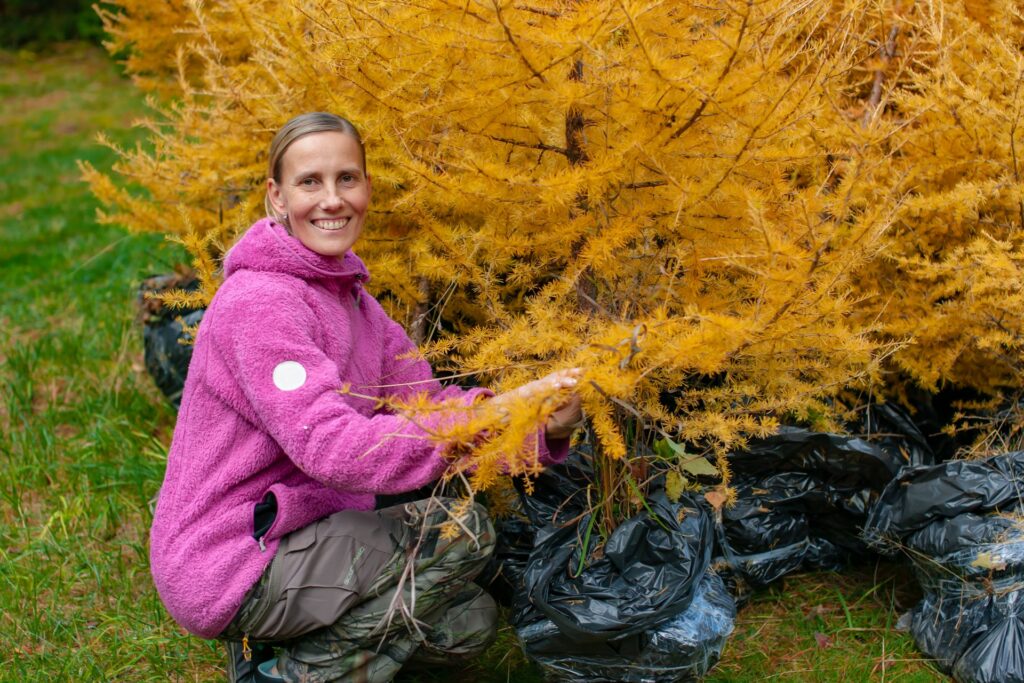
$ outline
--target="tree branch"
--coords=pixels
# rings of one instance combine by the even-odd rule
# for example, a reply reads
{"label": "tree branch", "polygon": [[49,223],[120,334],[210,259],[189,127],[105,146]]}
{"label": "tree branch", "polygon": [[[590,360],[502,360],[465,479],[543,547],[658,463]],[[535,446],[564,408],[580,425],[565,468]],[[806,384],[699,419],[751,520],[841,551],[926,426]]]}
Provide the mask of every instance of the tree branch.
{"label": "tree branch", "polygon": [[896,50],[896,41],[899,31],[899,26],[897,25],[892,28],[886,41],[881,51],[882,66],[875,71],[871,92],[862,119],[862,126],[866,127],[870,122],[881,100],[886,68],[894,57]]}

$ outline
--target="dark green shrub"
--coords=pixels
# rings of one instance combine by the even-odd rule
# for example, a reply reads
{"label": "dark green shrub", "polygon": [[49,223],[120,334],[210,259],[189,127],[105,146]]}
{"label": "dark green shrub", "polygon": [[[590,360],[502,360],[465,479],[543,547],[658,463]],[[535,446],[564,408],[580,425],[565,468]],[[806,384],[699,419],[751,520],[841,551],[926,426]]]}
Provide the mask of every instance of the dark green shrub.
{"label": "dark green shrub", "polygon": [[55,42],[70,40],[84,40],[100,43],[104,35],[102,24],[93,7],[95,0],[52,0],[48,2],[37,0],[4,0],[0,5],[0,47],[7,49],[26,47],[40,48]]}

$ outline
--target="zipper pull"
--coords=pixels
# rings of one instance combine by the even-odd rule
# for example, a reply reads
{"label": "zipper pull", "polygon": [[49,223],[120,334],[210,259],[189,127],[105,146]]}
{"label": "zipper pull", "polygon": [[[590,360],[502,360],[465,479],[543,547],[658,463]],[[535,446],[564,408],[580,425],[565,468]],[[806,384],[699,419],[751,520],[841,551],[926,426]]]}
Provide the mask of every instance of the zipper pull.
{"label": "zipper pull", "polygon": [[261,552],[265,552],[266,550],[266,546],[264,540],[264,536],[262,536],[257,539],[258,540],[258,544],[261,551]]}
{"label": "zipper pull", "polygon": [[243,635],[242,643],[243,657],[246,662],[250,662],[252,659],[252,650],[249,645],[248,634]]}

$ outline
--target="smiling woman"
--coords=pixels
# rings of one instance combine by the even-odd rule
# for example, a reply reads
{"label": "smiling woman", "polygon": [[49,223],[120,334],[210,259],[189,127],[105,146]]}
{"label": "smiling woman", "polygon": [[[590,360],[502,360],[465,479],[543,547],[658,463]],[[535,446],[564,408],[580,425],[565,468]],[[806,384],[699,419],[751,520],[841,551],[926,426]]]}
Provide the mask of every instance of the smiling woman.
{"label": "smiling woman", "polygon": [[267,181],[267,196],[275,215],[295,238],[310,250],[325,256],[340,257],[352,247],[362,232],[371,195],[371,181],[366,171],[363,145],[354,128],[348,121],[329,114],[311,113],[296,117],[277,134],[271,146],[270,176]]}
{"label": "smiling woman", "polygon": [[[376,495],[406,493],[436,481],[467,452],[434,436],[454,424],[471,424],[481,404],[499,411],[530,402],[549,405],[524,455],[540,466],[563,460],[580,413],[576,369],[563,370],[492,399],[489,390],[442,387],[405,332],[364,288],[369,272],[351,249],[364,229],[371,192],[361,140],[350,123],[332,114],[314,113],[292,118],[273,139],[266,193],[273,216],[255,222],[224,259],[225,281],[212,300],[199,328],[152,528],[150,557],[155,584],[170,614],[191,632],[228,641],[230,680],[333,680],[350,675],[376,683],[390,680],[407,662],[447,663],[478,654],[495,637],[496,613],[492,599],[472,582],[494,550],[494,532],[485,510],[476,504],[435,497],[376,510]],[[249,642],[288,642],[279,658],[270,657],[251,670]],[[381,407],[416,396],[424,408],[408,413]],[[458,521],[455,536],[440,536],[442,524]]]}

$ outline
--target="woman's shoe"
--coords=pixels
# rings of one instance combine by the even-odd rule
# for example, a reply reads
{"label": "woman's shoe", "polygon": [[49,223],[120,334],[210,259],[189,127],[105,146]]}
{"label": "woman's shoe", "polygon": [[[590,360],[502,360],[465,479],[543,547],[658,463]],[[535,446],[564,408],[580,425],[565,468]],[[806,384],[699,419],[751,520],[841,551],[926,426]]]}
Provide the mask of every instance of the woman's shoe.
{"label": "woman's shoe", "polygon": [[285,679],[280,674],[276,672],[277,659],[276,657],[262,662],[257,665],[255,672],[255,683],[283,683]]}

